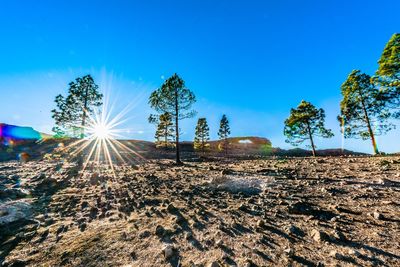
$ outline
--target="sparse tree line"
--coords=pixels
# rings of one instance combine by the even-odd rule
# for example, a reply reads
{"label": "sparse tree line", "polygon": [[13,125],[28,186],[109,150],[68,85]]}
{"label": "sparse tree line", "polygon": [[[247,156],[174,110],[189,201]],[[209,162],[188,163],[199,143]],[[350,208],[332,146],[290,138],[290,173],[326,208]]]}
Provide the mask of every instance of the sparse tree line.
{"label": "sparse tree line", "polygon": [[[194,93],[186,87],[184,80],[175,73],[163,83],[161,87],[154,91],[149,98],[149,104],[158,114],[152,114],[148,119],[150,123],[156,124],[156,130],[155,137],[157,146],[166,148],[171,147],[175,147],[176,153],[176,163],[181,164],[179,141],[180,134],[179,121],[186,118],[193,118],[197,114],[191,107],[196,101]],[[209,127],[206,118],[199,118],[195,130],[194,149],[205,153],[211,145],[207,142],[210,140],[209,133]],[[229,122],[225,114],[223,116],[220,123],[220,128],[218,134],[223,144],[221,148],[226,152],[228,148],[227,139],[230,133]]]}
{"label": "sparse tree line", "polygon": [[[337,118],[341,127],[341,131],[345,138],[360,138],[364,140],[370,139],[372,144],[374,153],[379,155],[379,151],[375,136],[382,135],[396,127],[391,121],[393,119],[400,119],[400,34],[394,34],[386,45],[378,62],[378,69],[373,77],[358,70],[353,70],[341,86],[342,99],[340,103],[340,113]],[[306,140],[310,140],[310,145],[315,156],[316,150],[314,139],[317,136],[325,138],[329,138],[333,137],[333,132],[325,127],[325,113],[323,109],[318,109],[310,103],[303,100],[296,109],[291,109],[290,115],[285,121],[284,135],[287,137],[286,142],[290,143],[296,146],[302,143]]]}
{"label": "sparse tree line", "polygon": [[[337,118],[345,138],[360,138],[364,140],[371,139],[375,155],[379,153],[375,137],[395,128],[391,121],[393,119],[400,119],[400,34],[394,34],[386,45],[378,62],[378,69],[373,77],[354,69],[341,86],[342,99],[340,103],[340,113]],[[179,142],[180,138],[179,120],[195,117],[196,113],[191,107],[196,101],[194,93],[186,87],[183,79],[175,73],[150,95],[148,103],[158,113],[150,115],[148,121],[156,126],[155,138],[157,147],[168,148],[175,148],[176,154],[176,163],[181,163]],[[53,129],[57,136],[83,137],[88,118],[93,115],[95,107],[101,106],[103,97],[93,79],[89,74],[70,83],[67,97],[58,94],[55,100],[57,108],[52,111],[52,116],[55,120],[56,125]],[[289,116],[285,121],[284,133],[287,142],[297,146],[308,139],[314,156],[316,155],[315,137],[329,138],[333,137],[332,130],[325,127],[325,113],[323,109],[319,109],[309,102],[303,100],[296,108],[292,108]],[[199,118],[195,130],[194,149],[205,153],[209,147],[209,128],[206,118]],[[218,134],[220,140],[219,147],[220,151],[228,152],[230,130],[228,118],[224,114],[221,119]]]}

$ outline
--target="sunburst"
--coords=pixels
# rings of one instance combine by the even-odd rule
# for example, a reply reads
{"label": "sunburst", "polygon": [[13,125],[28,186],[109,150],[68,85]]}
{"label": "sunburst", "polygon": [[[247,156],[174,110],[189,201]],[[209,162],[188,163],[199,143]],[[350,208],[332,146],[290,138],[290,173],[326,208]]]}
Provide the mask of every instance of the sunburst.
{"label": "sunburst", "polygon": [[145,158],[139,153],[137,148],[132,142],[126,141],[121,141],[125,138],[123,134],[128,130],[120,127],[128,121],[127,115],[133,107],[133,104],[127,106],[114,116],[112,111],[115,105],[109,105],[109,97],[104,94],[104,104],[92,114],[88,114],[88,124],[83,128],[84,134],[84,138],[77,140],[62,149],[72,159],[79,159],[82,165],[82,174],[89,166],[100,170],[104,170],[104,163],[108,168],[114,177],[116,177],[115,168],[115,164],[130,165],[145,161]]}

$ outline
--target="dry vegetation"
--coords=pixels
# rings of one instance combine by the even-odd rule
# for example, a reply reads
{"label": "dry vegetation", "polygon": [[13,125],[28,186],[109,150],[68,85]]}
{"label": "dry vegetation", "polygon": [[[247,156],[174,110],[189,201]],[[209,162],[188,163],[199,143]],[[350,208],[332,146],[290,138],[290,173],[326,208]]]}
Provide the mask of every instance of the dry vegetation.
{"label": "dry vegetation", "polygon": [[400,266],[400,157],[357,157],[349,158],[326,158],[277,159],[261,160],[187,163],[183,166],[174,166],[168,161],[149,162],[139,166],[116,166],[116,177],[104,166],[80,173],[74,164],[48,161],[34,161],[26,163],[9,162],[0,164],[1,187],[0,203],[0,258],[6,266],[233,266]]}

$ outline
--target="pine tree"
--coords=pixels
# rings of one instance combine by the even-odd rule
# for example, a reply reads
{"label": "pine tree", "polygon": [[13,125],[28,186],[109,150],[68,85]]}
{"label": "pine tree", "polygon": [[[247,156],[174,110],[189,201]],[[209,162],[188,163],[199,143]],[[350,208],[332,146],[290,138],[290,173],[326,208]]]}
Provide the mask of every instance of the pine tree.
{"label": "pine tree", "polygon": [[160,113],[169,113],[174,121],[175,130],[176,164],[182,164],[180,157],[179,136],[179,120],[192,117],[196,114],[195,111],[191,110],[192,105],[194,104],[196,100],[193,92],[186,88],[185,83],[176,73],[163,83],[161,87],[154,91],[149,98],[149,102],[150,106]]}
{"label": "pine tree", "polygon": [[55,120],[56,127],[53,128],[57,135],[63,134],[75,137],[84,137],[84,130],[88,116],[92,115],[94,111],[94,107],[102,106],[102,99],[103,95],[98,91],[98,85],[96,85],[93,79],[90,75],[88,75],[78,78],[69,84],[69,88],[67,97],[60,95],[56,96],[55,101],[57,108],[52,110],[52,116]]}
{"label": "pine tree", "polygon": [[194,146],[194,150],[199,150],[203,152],[203,154],[205,153],[206,149],[208,149],[210,145],[207,143],[209,140],[209,126],[208,126],[206,118],[199,118],[197,124],[195,131]]}
{"label": "pine tree", "polygon": [[393,117],[400,119],[400,34],[396,32],[391,38],[386,45],[380,58],[378,62],[379,67],[376,74],[373,78],[374,83],[379,87],[379,93],[378,98],[383,101],[388,108],[393,111]]}
{"label": "pine tree", "polygon": [[166,149],[175,146],[171,143],[174,141],[174,131],[172,119],[171,115],[168,113],[164,113],[158,116],[152,115],[148,118],[149,122],[157,125],[157,128],[155,133],[156,145],[158,147],[162,147]]}
{"label": "pine tree", "polygon": [[362,73],[358,70],[353,70],[350,74],[345,82],[341,85],[341,90],[343,98],[340,104],[340,109],[341,113],[338,117],[345,138],[361,138],[364,140],[371,139],[373,149],[375,154],[379,153],[375,138],[376,135],[382,134],[391,129],[392,125],[386,121],[391,115],[385,107],[385,101],[379,98],[379,91],[371,82],[371,78],[369,75]]}
{"label": "pine tree", "polygon": [[228,144],[229,146],[228,138],[231,132],[230,131],[229,121],[228,120],[225,114],[224,114],[221,119],[220,122],[220,127],[218,133],[219,138],[222,142],[222,149],[227,155],[228,149]]}
{"label": "pine tree", "polygon": [[323,109],[318,109],[310,103],[303,100],[295,110],[292,107],[289,118],[285,120],[284,134],[287,138],[286,142],[290,143],[296,146],[302,143],[306,140],[310,140],[313,156],[316,156],[316,151],[314,141],[314,136],[317,136],[325,138],[330,138],[334,135],[331,130],[325,128],[325,113]]}

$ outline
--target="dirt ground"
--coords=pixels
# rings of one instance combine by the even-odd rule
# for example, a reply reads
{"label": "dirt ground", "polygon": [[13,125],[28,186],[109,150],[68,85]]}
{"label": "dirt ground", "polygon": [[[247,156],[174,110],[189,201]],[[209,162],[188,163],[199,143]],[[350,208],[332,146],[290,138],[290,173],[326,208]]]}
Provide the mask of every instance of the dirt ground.
{"label": "dirt ground", "polygon": [[324,158],[305,158],[187,163],[183,166],[174,166],[170,160],[151,161],[139,166],[114,166],[115,176],[108,166],[91,166],[82,173],[75,164],[58,161],[6,162],[0,164],[0,262],[5,266],[236,266],[400,266],[400,157],[328,157]]}

